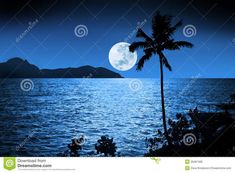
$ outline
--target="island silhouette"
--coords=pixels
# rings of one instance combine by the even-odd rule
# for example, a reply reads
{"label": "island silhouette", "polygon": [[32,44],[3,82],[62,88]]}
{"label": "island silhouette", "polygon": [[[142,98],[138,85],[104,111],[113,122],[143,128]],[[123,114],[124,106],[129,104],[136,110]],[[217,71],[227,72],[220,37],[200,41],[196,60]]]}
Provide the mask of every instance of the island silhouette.
{"label": "island silhouette", "polygon": [[0,78],[123,78],[121,75],[105,68],[101,67],[93,67],[88,65],[79,67],[78,68],[74,68],[68,67],[70,68],[49,69],[38,69],[40,68],[35,65],[31,64],[26,60],[21,59],[23,58],[15,57],[17,58],[12,58],[5,62],[1,63],[0,64]]}

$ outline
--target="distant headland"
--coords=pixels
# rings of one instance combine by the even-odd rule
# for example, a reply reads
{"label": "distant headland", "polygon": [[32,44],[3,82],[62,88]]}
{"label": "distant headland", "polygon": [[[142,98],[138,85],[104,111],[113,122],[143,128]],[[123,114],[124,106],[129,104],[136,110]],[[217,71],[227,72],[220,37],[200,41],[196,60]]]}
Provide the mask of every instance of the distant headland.
{"label": "distant headland", "polygon": [[105,68],[101,67],[83,66],[76,68],[69,68],[49,69],[40,69],[35,65],[31,64],[26,60],[17,57],[15,58],[9,59],[8,61],[1,63],[0,64],[0,78],[123,78],[121,75]]}

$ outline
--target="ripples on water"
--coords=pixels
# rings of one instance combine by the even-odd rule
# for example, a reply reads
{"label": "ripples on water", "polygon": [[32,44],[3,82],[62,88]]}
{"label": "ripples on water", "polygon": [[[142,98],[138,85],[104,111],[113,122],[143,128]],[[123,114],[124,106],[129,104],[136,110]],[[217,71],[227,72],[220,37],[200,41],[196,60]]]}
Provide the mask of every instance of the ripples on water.
{"label": "ripples on water", "polygon": [[[81,153],[82,157],[92,155],[95,149],[94,145],[101,135],[108,135],[114,138],[120,156],[143,156],[147,151],[144,138],[153,136],[156,130],[161,127],[160,87],[158,80],[150,79],[140,79],[142,83],[142,88],[138,91],[134,91],[130,89],[129,84],[133,79],[33,79],[34,85],[34,89],[29,92],[25,92],[20,89],[20,85],[21,79],[11,79],[7,80],[0,80],[0,149],[0,155],[29,156],[55,156],[67,149],[67,145],[73,137],[83,134],[86,136],[86,142]],[[210,102],[225,102],[231,93],[235,93],[235,80],[211,79],[180,79],[165,81],[165,90],[166,112],[168,117],[174,117],[177,112],[186,112],[188,109],[193,108],[199,104]],[[15,148],[21,144],[19,151]],[[27,138],[28,134],[33,137]],[[202,106],[201,109],[206,109]]]}

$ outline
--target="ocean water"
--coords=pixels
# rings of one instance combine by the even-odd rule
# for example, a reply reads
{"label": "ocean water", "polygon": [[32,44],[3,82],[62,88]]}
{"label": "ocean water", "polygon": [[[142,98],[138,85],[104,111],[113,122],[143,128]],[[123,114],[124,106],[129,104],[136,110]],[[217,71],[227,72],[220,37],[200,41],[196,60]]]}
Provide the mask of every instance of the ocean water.
{"label": "ocean water", "polygon": [[[23,91],[20,84],[23,79],[2,79],[0,82],[0,156],[56,156],[67,150],[67,146],[73,137],[83,135],[85,136],[85,143],[81,152],[81,156],[95,156],[95,144],[101,135],[108,135],[114,138],[117,148],[117,152],[119,156],[143,156],[147,151],[145,140],[146,137],[152,137],[155,133],[157,129],[161,129],[162,125],[161,110],[160,89],[159,80],[155,79],[31,79],[35,87],[29,91]],[[183,113],[197,106],[202,111],[208,111],[207,103],[218,103],[227,101],[230,94],[235,93],[235,80],[229,79],[171,79],[165,81],[165,92],[166,112],[167,118],[174,118],[176,113]]]}

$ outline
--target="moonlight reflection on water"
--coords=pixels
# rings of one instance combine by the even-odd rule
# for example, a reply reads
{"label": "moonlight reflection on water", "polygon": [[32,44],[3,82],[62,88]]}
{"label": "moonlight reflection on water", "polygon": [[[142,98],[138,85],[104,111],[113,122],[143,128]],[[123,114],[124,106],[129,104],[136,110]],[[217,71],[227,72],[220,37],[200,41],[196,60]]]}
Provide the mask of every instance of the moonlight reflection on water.
{"label": "moonlight reflection on water", "polygon": [[[1,84],[0,97],[0,155],[30,156],[54,156],[66,150],[68,145],[73,137],[83,135],[86,137],[86,141],[81,152],[81,156],[87,156],[94,154],[94,146],[98,139],[103,135],[108,135],[113,138],[117,146],[117,151],[120,156],[143,156],[147,150],[145,142],[145,137],[152,137],[158,128],[161,128],[162,122],[161,115],[160,88],[159,81],[154,79],[136,79],[142,82],[142,87],[138,90],[133,90],[129,87],[130,83],[134,79],[33,79],[34,85],[34,89],[29,92],[25,92],[20,89],[20,85],[21,79],[10,79]],[[223,102],[227,100],[227,96],[234,92],[235,84],[235,80],[201,79],[194,81],[193,85],[189,86],[191,79],[180,79],[178,80],[166,80],[165,85],[165,90],[166,112],[167,117],[174,117],[177,112],[184,112],[196,106],[201,103],[212,102]],[[16,148],[32,133],[32,137],[16,152]],[[223,87],[215,85],[220,82],[223,84]],[[199,110],[204,108],[199,106]]]}

